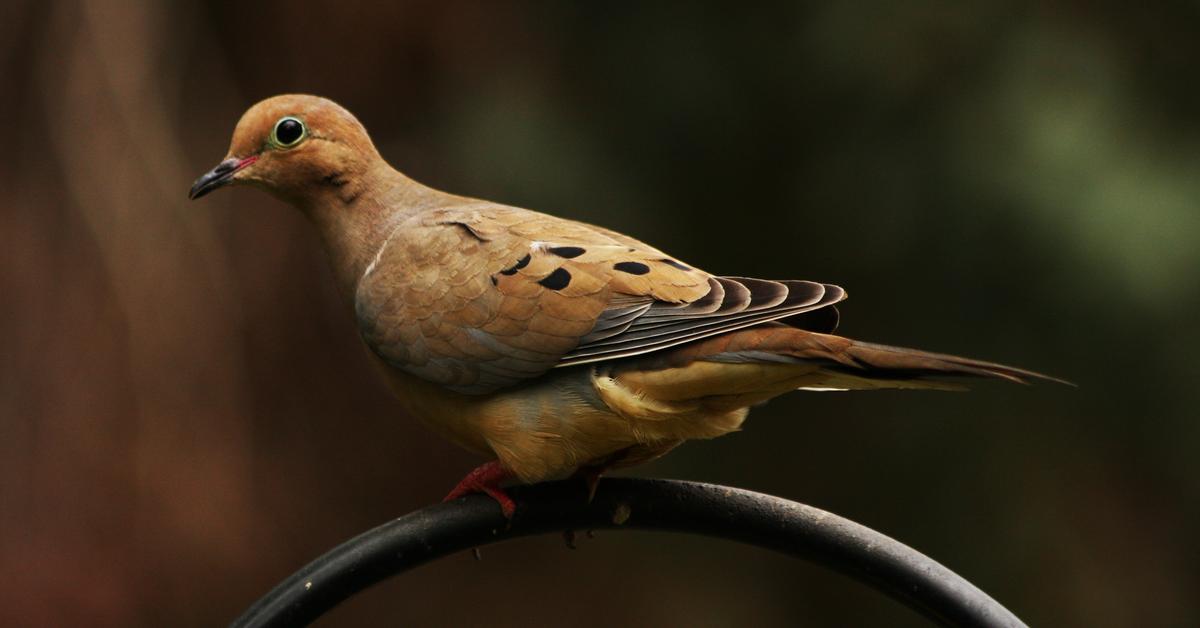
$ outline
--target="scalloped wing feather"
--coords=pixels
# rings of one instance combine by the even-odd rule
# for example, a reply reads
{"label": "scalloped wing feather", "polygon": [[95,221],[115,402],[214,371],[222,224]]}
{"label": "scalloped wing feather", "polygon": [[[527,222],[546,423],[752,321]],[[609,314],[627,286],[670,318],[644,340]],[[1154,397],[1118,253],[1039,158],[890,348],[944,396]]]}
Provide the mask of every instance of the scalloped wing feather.
{"label": "scalloped wing feather", "polygon": [[533,378],[553,368],[638,355],[825,307],[845,297],[839,287],[809,282],[717,277],[686,265],[649,246],[612,231],[527,210],[479,202],[421,213],[400,224],[391,234],[358,284],[355,302],[360,329],[369,347],[388,363],[418,377],[465,394],[483,394]]}

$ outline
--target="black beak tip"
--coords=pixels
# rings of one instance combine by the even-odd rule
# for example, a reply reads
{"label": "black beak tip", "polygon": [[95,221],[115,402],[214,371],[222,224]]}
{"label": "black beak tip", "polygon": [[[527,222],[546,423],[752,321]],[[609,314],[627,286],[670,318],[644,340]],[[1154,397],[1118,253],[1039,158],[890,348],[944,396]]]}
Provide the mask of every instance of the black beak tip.
{"label": "black beak tip", "polygon": [[214,168],[197,179],[189,190],[188,196],[189,200],[195,200],[218,188],[231,183],[234,174],[249,162],[231,158],[223,161]]}
{"label": "black beak tip", "polygon": [[188,200],[195,200],[207,194],[213,188],[205,188],[202,180],[197,180],[188,192]]}

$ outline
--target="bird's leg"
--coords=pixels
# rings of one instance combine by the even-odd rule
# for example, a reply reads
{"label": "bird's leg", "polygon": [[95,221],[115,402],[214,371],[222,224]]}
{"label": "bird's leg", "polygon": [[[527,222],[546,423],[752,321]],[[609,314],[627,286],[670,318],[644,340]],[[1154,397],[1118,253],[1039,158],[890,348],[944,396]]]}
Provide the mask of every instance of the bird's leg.
{"label": "bird's leg", "polygon": [[599,482],[602,476],[608,469],[608,467],[598,466],[584,468],[579,470],[578,475],[583,479],[587,486],[588,490],[588,503],[590,504],[594,499]]}
{"label": "bird's leg", "polygon": [[613,459],[611,457],[596,464],[581,467],[577,469],[573,476],[582,479],[586,484],[588,491],[588,497],[587,502],[590,504],[593,500],[600,480],[604,473],[610,470],[612,466]]}
{"label": "bird's leg", "polygon": [[584,480],[588,490],[588,504],[593,501],[601,477],[610,470],[621,460],[627,456],[631,448],[620,450],[600,459],[593,461],[589,464],[579,467],[575,472],[573,476]]}
{"label": "bird's leg", "polygon": [[515,512],[516,505],[512,498],[500,487],[500,483],[512,477],[511,473],[502,467],[498,461],[490,461],[470,471],[442,501],[450,501],[472,493],[484,493],[493,498],[499,505],[505,517],[511,520]]}
{"label": "bird's leg", "polygon": [[[609,470],[612,462],[612,457],[598,464],[581,467],[574,473],[572,477],[583,479],[588,489],[588,494],[587,503],[591,503],[594,499],[598,484],[603,474]],[[564,531],[563,535],[566,546],[570,549],[576,549],[576,535],[574,530],[569,529]],[[593,538],[593,534],[591,530],[587,530],[587,538]]]}

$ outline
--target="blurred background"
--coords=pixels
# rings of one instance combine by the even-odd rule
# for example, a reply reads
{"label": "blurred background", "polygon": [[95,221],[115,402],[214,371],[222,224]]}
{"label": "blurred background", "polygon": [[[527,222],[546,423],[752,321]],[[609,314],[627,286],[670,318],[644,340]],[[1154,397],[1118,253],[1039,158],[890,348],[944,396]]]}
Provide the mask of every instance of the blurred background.
{"label": "blurred background", "polygon": [[[1200,8],[1188,1],[1133,7],[1126,2],[797,2],[759,8],[444,1],[301,3],[5,0],[0,7],[0,192],[0,625],[207,626],[225,624],[292,570],[357,532],[440,499],[477,460],[403,417],[371,368],[312,231],[299,213],[253,189],[225,190],[192,204],[184,200],[191,181],[223,158],[235,121],[252,102],[282,92],[328,95],[358,114],[393,165],[431,186],[603,224],[630,233],[714,273],[830,281],[849,288],[841,331],[850,336],[1004,361],[1078,381],[1080,387],[983,385],[969,394],[905,392],[794,394],[755,411],[742,434],[688,445],[634,474],[724,483],[783,496],[833,511],[900,539],[964,575],[1035,626],[1180,626],[1200,624],[1200,436],[1197,346],[1200,341],[1200,87]],[[320,625],[660,626],[923,625],[906,609],[835,574],[763,551],[699,538],[605,531],[570,552],[557,537],[533,538],[455,556],[385,583],[331,613]]]}

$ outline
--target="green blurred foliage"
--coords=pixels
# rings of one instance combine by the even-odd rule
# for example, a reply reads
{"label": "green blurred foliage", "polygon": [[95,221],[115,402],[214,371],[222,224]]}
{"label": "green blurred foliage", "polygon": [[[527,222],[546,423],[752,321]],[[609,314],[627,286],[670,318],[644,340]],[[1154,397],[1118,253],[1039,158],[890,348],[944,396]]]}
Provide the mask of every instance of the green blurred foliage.
{"label": "green blurred foliage", "polygon": [[[8,0],[0,10],[0,113],[9,124],[0,158],[0,454],[0,625],[209,625],[226,622],[293,568],[355,532],[439,498],[476,461],[402,417],[368,366],[312,233],[299,214],[253,190],[226,191],[192,205],[183,200],[190,180],[220,159],[240,111],[262,97],[293,90],[328,95],[357,113],[394,166],[436,187],[603,224],[635,235],[714,273],[835,281],[850,290],[841,332],[855,337],[990,358],[1069,378],[1080,388],[984,386],[970,393],[795,394],[755,410],[743,434],[688,445],[636,473],[720,482],[794,498],[851,517],[920,549],[972,580],[1035,626],[1179,626],[1200,624],[1200,485],[1196,347],[1200,341],[1200,91],[1193,77],[1200,52],[1200,9],[1194,3],[816,2],[756,6],[529,2],[184,3]],[[484,562],[456,556],[382,585],[331,614],[322,625],[921,625],[906,609],[810,565],[701,539],[606,533],[571,553],[550,537],[485,550]]]}

